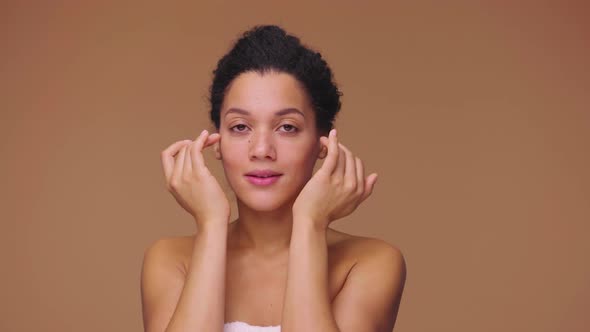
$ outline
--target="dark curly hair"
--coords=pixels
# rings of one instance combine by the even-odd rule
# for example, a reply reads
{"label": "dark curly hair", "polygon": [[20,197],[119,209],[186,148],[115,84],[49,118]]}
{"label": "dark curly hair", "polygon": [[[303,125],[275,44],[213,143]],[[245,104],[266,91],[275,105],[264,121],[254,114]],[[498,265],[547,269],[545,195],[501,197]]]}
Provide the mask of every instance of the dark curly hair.
{"label": "dark curly hair", "polygon": [[320,133],[327,133],[332,129],[334,120],[341,107],[340,97],[342,94],[333,80],[333,75],[331,70],[321,54],[301,43],[298,37],[287,34],[285,30],[276,25],[258,25],[245,32],[235,43],[231,50],[218,61],[217,67],[213,72],[213,81],[209,89],[210,117],[218,131],[220,126],[220,109],[228,87],[234,78],[244,72],[253,71],[263,74],[272,71],[284,72],[293,75],[302,85],[310,98],[316,117],[316,126]]}

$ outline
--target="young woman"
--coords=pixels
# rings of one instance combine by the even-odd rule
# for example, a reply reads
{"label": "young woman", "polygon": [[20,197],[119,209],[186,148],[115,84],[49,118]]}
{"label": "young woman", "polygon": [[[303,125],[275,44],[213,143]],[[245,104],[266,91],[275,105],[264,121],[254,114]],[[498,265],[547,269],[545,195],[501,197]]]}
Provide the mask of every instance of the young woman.
{"label": "young woman", "polygon": [[[406,277],[404,258],[399,249],[379,239],[351,235],[329,228],[332,222],[353,212],[359,204],[370,196],[377,178],[377,174],[365,175],[363,162],[339,141],[332,122],[340,108],[340,93],[332,79],[332,73],[320,54],[302,45],[298,38],[287,34],[279,26],[257,26],[244,34],[218,63],[211,89],[211,116],[216,132],[211,134],[205,130],[195,139],[176,142],[162,152],[162,163],[169,190],[181,206],[194,217],[197,227],[196,235],[159,239],[146,250],[141,275],[141,287],[144,327],[147,332],[245,331],[282,332],[376,332],[393,331]],[[202,150],[212,145],[216,156],[222,163],[227,180],[236,197],[239,217],[230,223],[230,205],[222,190],[203,162]],[[312,173],[317,159],[325,159],[318,171]]]}

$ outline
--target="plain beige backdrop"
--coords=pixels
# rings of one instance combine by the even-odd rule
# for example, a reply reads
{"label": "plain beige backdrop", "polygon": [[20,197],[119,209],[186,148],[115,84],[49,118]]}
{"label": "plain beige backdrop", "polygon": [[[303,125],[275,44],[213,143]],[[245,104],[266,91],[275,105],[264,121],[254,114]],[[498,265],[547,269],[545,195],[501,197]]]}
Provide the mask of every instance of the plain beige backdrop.
{"label": "plain beige backdrop", "polygon": [[[144,249],[160,237],[192,234],[196,229],[190,217],[165,189],[159,153],[175,140],[194,139],[203,128],[210,128],[206,98],[214,67],[240,33],[256,24],[276,23],[319,51],[331,66],[342,92],[343,107],[336,124],[342,141],[364,160],[367,170],[380,173],[373,196],[352,215],[333,224],[337,230],[382,239],[399,247],[406,257],[408,274],[395,332],[440,331],[467,332],[480,331],[590,331],[590,175],[590,17],[587,2],[557,1],[549,2],[487,1],[277,2],[234,2],[6,1],[0,3],[1,217],[0,331],[142,331],[139,279]],[[207,152],[208,165],[223,183],[221,165]]]}

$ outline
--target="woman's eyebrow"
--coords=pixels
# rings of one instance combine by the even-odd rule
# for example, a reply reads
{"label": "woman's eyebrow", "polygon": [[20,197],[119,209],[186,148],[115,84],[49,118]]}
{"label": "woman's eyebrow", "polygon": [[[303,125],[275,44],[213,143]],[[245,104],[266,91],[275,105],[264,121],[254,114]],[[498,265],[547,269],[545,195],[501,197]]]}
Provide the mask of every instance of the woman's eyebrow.
{"label": "woman's eyebrow", "polygon": [[[301,116],[305,118],[305,114],[296,108],[286,108],[275,112],[275,116],[282,116],[288,114],[300,114]],[[231,108],[226,112],[225,116],[229,115],[231,113],[236,113],[248,116],[250,115],[250,112],[246,110],[238,108]]]}

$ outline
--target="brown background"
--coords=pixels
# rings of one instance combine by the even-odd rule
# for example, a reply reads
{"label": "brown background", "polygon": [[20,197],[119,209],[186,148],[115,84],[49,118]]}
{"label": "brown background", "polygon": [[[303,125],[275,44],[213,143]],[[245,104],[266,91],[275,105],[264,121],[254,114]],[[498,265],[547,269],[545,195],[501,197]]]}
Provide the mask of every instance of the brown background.
{"label": "brown background", "polygon": [[[588,263],[590,222],[590,24],[585,2],[436,1],[338,2],[277,4],[254,1],[247,4],[182,2],[175,3],[121,2],[2,2],[0,9],[1,34],[0,61],[2,249],[0,331],[141,331],[139,276],[144,248],[160,237],[193,234],[193,221],[165,189],[159,152],[176,140],[195,138],[203,127],[209,127],[206,98],[213,68],[238,34],[255,24],[278,23],[326,57],[344,94],[342,111],[337,122],[342,142],[363,158],[368,169],[380,174],[373,196],[348,218],[333,223],[334,228],[355,234],[381,238],[399,247],[407,259],[408,277],[395,331],[590,331],[590,268]],[[217,175],[222,175],[219,164],[208,151],[207,161]]]}

